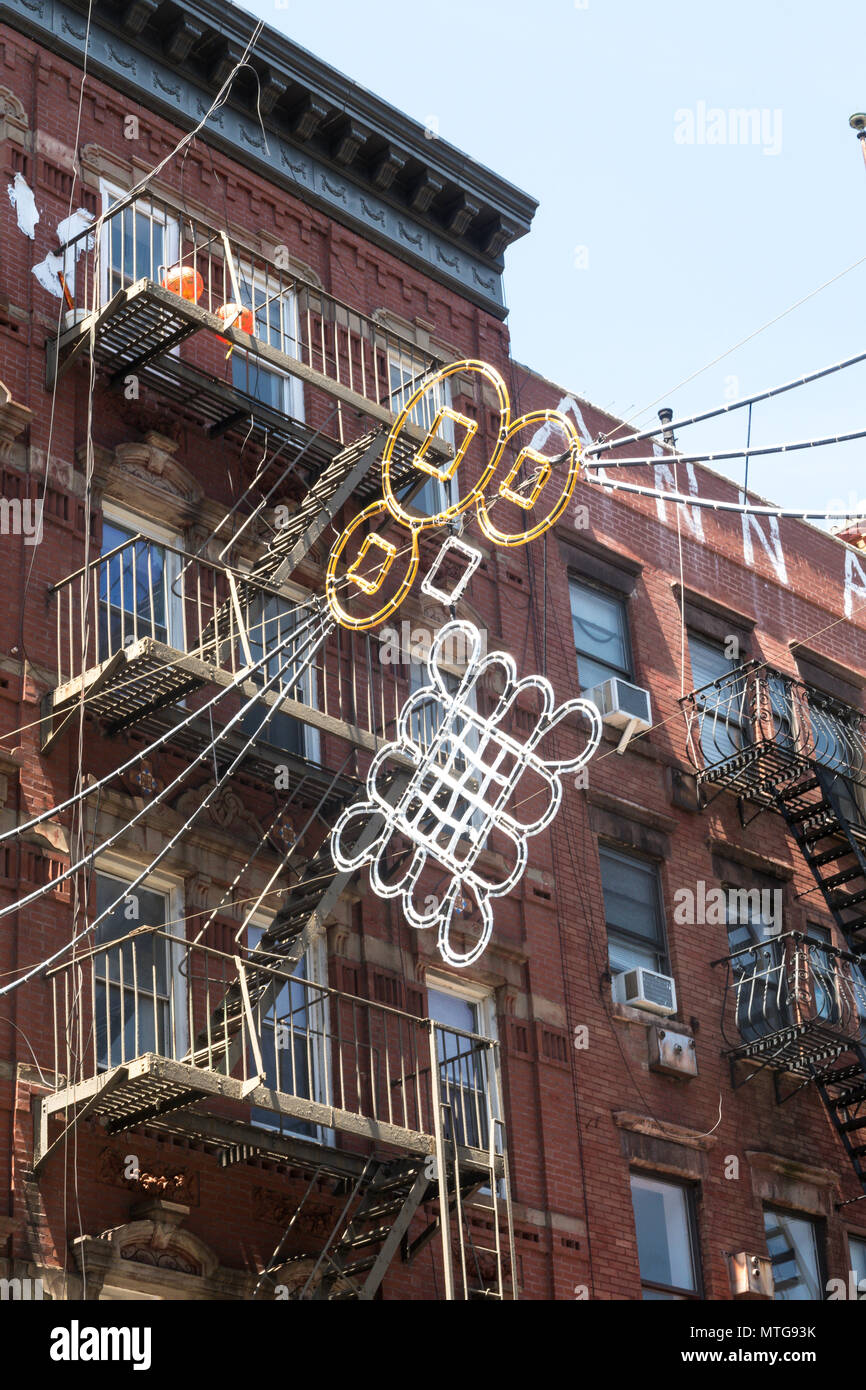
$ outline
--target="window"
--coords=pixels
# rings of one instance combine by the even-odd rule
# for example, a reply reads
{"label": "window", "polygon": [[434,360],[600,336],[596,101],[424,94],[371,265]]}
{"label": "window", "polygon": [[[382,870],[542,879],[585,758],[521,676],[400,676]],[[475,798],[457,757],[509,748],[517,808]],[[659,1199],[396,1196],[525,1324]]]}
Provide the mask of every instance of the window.
{"label": "window", "polygon": [[[401,412],[420,385],[426,372],[425,364],[405,358],[389,356],[388,366],[391,410]],[[448,483],[429,475],[423,486],[408,504],[426,516],[436,515],[458,500],[458,488],[456,474]],[[428,391],[409,416],[411,422],[425,432],[430,430],[440,409],[451,406],[450,380],[445,380],[438,383]],[[454,447],[453,423],[449,420],[442,425],[440,436],[448,446]]]}
{"label": "window", "polygon": [[444,1027],[437,1029],[437,1047],[440,1065],[441,1102],[451,1107],[451,1119],[458,1143],[487,1150],[490,1142],[490,1119],[495,1116],[496,1091],[493,1077],[489,1073],[490,1050],[462,1034],[468,1033],[495,1038],[495,1017],[492,998],[487,994],[438,983],[428,987],[428,1016]]}
{"label": "window", "polygon": [[850,1264],[851,1271],[854,1275],[859,1295],[866,1293],[866,1238],[858,1238],[850,1235],[848,1239]]}
{"label": "window", "polygon": [[[784,949],[777,939],[779,931],[778,925],[763,916],[764,893],[758,888],[746,889],[725,885],[725,914],[730,954],[742,951],[733,961],[731,968],[738,1030],[745,1041],[752,1041],[777,1031],[786,1024],[788,999]],[[753,944],[756,949],[748,951],[742,949]]]}
{"label": "window", "polygon": [[846,819],[856,826],[866,829],[866,788],[853,777],[860,767],[858,724],[860,715],[831,697],[813,689],[809,692],[809,716],[815,761],[825,770],[821,776],[822,784]]}
{"label": "window", "polygon": [[824,1294],[817,1226],[812,1219],[765,1208],[764,1219],[768,1250],[772,1263],[776,1301],[822,1301]]}
{"label": "window", "polygon": [[[175,587],[180,573],[180,556],[160,539],[147,535],[155,529],[143,523],[140,529],[132,519],[105,508],[103,518],[101,555],[107,557],[99,567],[99,601],[98,661],[104,660],[126,645],[145,637],[170,645],[182,646],[179,598]],[[141,540],[133,538],[143,532]]]}
{"label": "window", "polygon": [[176,949],[163,937],[145,932],[129,941],[120,941],[137,928],[158,925],[171,933],[170,892],[143,884],[126,893],[129,881],[100,871],[96,876],[96,916],[100,916],[113,903],[117,903],[96,928],[95,946],[109,945],[109,949],[98,951],[94,958],[94,1002],[97,1066],[103,1070],[152,1052],[162,1055],[184,1056],[181,1034],[185,1020],[182,977],[177,970]]}
{"label": "window", "polygon": [[[254,336],[292,358],[299,357],[296,298],[291,291],[281,290],[279,282],[242,270],[239,285],[242,305],[254,313]],[[236,347],[231,356],[233,385],[256,400],[298,420],[304,421],[304,394],[301,380],[256,356]],[[240,328],[240,319],[234,325]]]}
{"label": "window", "polygon": [[[265,1087],[288,1095],[316,1101],[324,1100],[324,1069],[327,1063],[327,995],[316,987],[315,977],[324,974],[321,943],[315,943],[292,970],[292,979],[283,983],[273,1003],[261,1019],[259,1027],[259,1043],[265,1075]],[[251,1119],[256,1125],[283,1133],[316,1139],[322,1138],[320,1127],[310,1122],[259,1107],[251,1107]],[[251,926],[249,936],[251,950],[258,945],[264,933],[264,927]],[[254,1010],[254,1019],[258,1022],[258,1013]],[[251,1056],[249,1066],[254,1070]]]}
{"label": "window", "polygon": [[[703,690],[696,703],[701,713],[701,747],[706,765],[712,765],[736,752],[743,744],[742,727],[744,719],[743,701],[746,687],[742,682],[727,680],[724,685]],[[688,640],[694,690],[698,690],[718,680],[724,680],[735,670],[738,663],[726,655],[723,647],[688,632]]]}
{"label": "window", "polygon": [[[101,249],[102,303],[106,303],[120,290],[144,278],[159,282],[162,269],[175,266],[179,253],[179,231],[177,221],[145,199],[139,199],[105,222]],[[104,183],[101,187],[104,213],[108,214],[113,206],[125,196],[123,191]]]}
{"label": "window", "polygon": [[634,1173],[630,1177],[643,1296],[644,1300],[676,1300],[699,1296],[697,1250],[692,1188]]}
{"label": "window", "polygon": [[584,691],[613,677],[619,676],[631,680],[632,673],[625,600],[602,591],[572,577],[569,582],[572,619],[580,688]]}
{"label": "window", "polygon": [[[315,708],[316,674],[313,663],[304,670],[302,660],[294,670],[284,664],[291,653],[291,647],[277,653],[280,643],[286,641],[298,623],[298,610],[290,601],[276,596],[270,596],[251,604],[249,614],[248,641],[253,662],[259,661],[270,648],[276,653],[253,673],[252,680],[261,685],[272,679],[269,692],[278,693],[282,685],[288,696]],[[318,730],[312,728],[290,715],[277,709],[263,725],[269,706],[263,702],[251,706],[239,721],[238,728],[248,736],[255,735],[261,742],[316,762],[320,761],[320,742]],[[295,686],[289,686],[294,673],[300,676]]]}
{"label": "window", "polygon": [[666,973],[668,964],[657,866],[652,863],[632,857],[603,845],[599,849],[611,972],[618,974],[638,966]]}

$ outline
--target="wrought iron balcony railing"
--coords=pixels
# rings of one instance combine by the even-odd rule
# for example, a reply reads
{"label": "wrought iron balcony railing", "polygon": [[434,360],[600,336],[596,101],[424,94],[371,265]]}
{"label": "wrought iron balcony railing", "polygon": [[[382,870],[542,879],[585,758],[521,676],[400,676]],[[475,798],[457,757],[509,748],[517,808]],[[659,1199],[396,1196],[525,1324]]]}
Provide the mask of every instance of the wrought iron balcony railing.
{"label": "wrought iron balcony railing", "polygon": [[772,789],[817,766],[866,787],[866,715],[780,671],[753,660],[688,695],[681,701],[687,721],[687,748],[701,783],[722,785],[754,799],[772,801]]}
{"label": "wrought iron balcony railing", "polygon": [[[290,270],[287,247],[268,258],[210,223],[168,201],[149,195],[131,203],[119,195],[111,196],[99,232],[86,228],[69,242],[63,254],[63,272],[70,310],[60,340],[49,350],[49,380],[75,350],[85,349],[96,317],[96,356],[116,380],[147,368],[149,382],[178,400],[188,395],[179,345],[201,329],[210,330],[211,347],[197,350],[203,366],[222,375],[235,391],[279,413],[303,419],[302,395],[304,382],[337,398],[337,424],[329,432],[343,441],[356,437],[358,413],[387,424],[435,361],[415,344]],[[430,418],[414,422],[426,432],[436,411],[433,405]],[[226,344],[237,344],[226,362]],[[152,373],[158,358],[159,376]]]}
{"label": "wrought iron balcony railing", "polygon": [[[56,636],[57,687],[50,697],[54,722],[84,689],[89,709],[115,730],[137,721],[155,707],[175,703],[205,683],[229,684],[250,661],[257,662],[299,630],[314,610],[292,605],[275,590],[241,572],[137,534],[56,584],[49,593]],[[296,644],[297,679],[293,681],[294,665],[280,676],[282,710],[313,728],[342,735],[375,749],[406,698],[405,670],[373,660],[365,635],[338,630],[324,646],[299,635]],[[254,680],[241,688],[245,698],[277,671],[280,662],[265,660]],[[271,720],[268,730],[280,727]]]}
{"label": "wrought iron balcony railing", "polygon": [[721,1031],[733,1057],[758,1060],[777,1069],[810,1074],[810,1065],[837,1053],[866,1036],[866,983],[859,958],[801,933],[787,933],[742,948],[712,965],[726,969]]}
{"label": "wrought iron balcony railing", "polygon": [[[142,927],[119,939],[106,942],[48,973],[53,1056],[41,1056],[42,1066],[53,1068],[54,1084],[41,1123],[70,1105],[91,1103],[114,1133],[133,1123],[159,1123],[172,1112],[210,1098],[232,1101],[248,1122],[328,1143],[335,1131],[371,1138],[418,1153],[433,1153],[433,1138],[457,1144],[463,1161],[502,1171],[494,1152],[503,1111],[497,1042],[319,985],[243,951],[233,955],[156,928]],[[39,1162],[47,1156],[47,1127],[43,1132]]]}

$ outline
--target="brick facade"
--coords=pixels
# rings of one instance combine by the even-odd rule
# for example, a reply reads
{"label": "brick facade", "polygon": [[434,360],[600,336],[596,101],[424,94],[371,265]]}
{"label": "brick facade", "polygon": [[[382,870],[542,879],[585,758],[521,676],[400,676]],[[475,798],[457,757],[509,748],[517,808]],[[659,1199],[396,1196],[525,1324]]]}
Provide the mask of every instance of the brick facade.
{"label": "brick facade", "polygon": [[[557,528],[528,548],[486,552],[464,607],[488,630],[488,646],[512,652],[520,674],[543,671],[562,700],[577,690],[567,577],[619,574],[627,600],[634,680],[651,691],[655,727],[620,757],[608,733],[581,789],[569,783],[553,827],[530,842],[530,869],[514,893],[496,902],[492,945],[469,974],[492,998],[502,1055],[519,1284],[526,1299],[638,1299],[640,1284],[629,1170],[682,1179],[694,1188],[703,1298],[731,1296],[726,1252],[766,1253],[762,1206],[767,1200],[824,1222],[827,1278],[847,1278],[847,1230],[866,1239],[866,1211],[835,1204],[857,1195],[857,1185],[817,1096],[808,1088],[779,1106],[768,1072],[734,1091],[720,1033],[721,974],[709,964],[728,952],[725,927],[675,925],[673,894],[698,882],[770,882],[783,892],[785,930],[832,924],[782,819],[765,812],[744,829],[731,794],[698,811],[679,698],[693,686],[683,621],[712,637],[739,636],[743,652],[810,680],[817,669],[860,702],[866,677],[866,560],[852,547],[806,524],[704,511],[677,517],[674,507],[581,483]],[[45,341],[55,333],[59,303],[39,286],[30,269],[56,247],[55,228],[68,211],[79,74],[70,62],[5,24],[0,25],[0,173],[4,187],[23,173],[40,209],[34,241],[22,234],[5,192],[0,199],[0,380],[30,418],[0,456],[3,498],[45,495],[44,537],[37,547],[12,534],[0,537],[5,601],[0,609],[0,781],[3,830],[71,796],[77,767],[77,722],[42,756],[39,739],[40,700],[54,685],[55,637],[45,592],[84,563],[88,373],[78,364],[59,383],[55,411],[45,384]],[[290,1167],[249,1163],[221,1169],[201,1144],[158,1139],[141,1127],[112,1137],[86,1121],[34,1178],[31,1101],[52,1061],[49,984],[41,978],[9,995],[0,1020],[0,1168],[15,1193],[0,1229],[10,1267],[45,1270],[50,1282],[79,1269],[69,1244],[129,1224],[136,1205],[157,1197],[189,1208],[182,1224],[191,1268],[214,1297],[245,1296],[277,1244],[304,1182]],[[561,406],[587,437],[611,431],[616,422],[510,359],[508,328],[492,313],[199,139],[184,161],[171,161],[154,189],[266,250],[280,244],[328,292],[368,315],[383,314],[446,355],[487,360],[502,372],[521,411]],[[677,983],[678,1013],[663,1024],[694,1039],[699,1074],[686,1080],[649,1070],[649,1035],[659,1022],[611,1000],[598,842],[636,851],[659,865],[671,971]],[[95,546],[102,536],[102,479],[118,446],[157,434],[198,489],[198,501],[164,487],[165,515],[191,551],[249,478],[256,461],[169,410],[150,392],[130,403],[97,378],[92,439],[98,463],[89,529]],[[429,934],[412,932],[396,908],[375,898],[363,872],[327,927],[328,977],[333,988],[425,1015],[427,982],[446,975]],[[181,132],[97,78],[89,78],[82,107],[76,204],[97,211],[100,177],[129,184],[167,156]],[[209,907],[248,849],[243,819],[226,826],[209,819],[162,866],[181,886],[186,914]],[[47,957],[70,935],[72,892],[67,883],[2,923],[0,976]],[[19,899],[69,854],[70,819],[59,815],[44,834],[1,846],[1,901]],[[410,1267],[395,1259],[384,1282],[385,1299],[441,1297],[440,1259],[435,1242]],[[85,773],[101,777],[141,748],[134,729],[107,740],[90,720],[83,727]],[[298,1226],[292,1252],[316,1251],[339,1200],[323,1188]],[[169,812],[144,821],[120,848],[142,865],[180,822]],[[125,781],[113,785],[100,810],[100,829],[113,830],[145,803]],[[260,827],[273,812],[274,790],[247,776],[235,785],[245,813]],[[693,472],[700,494],[736,501],[735,485],[697,466]],[[184,755],[169,746],[154,758],[153,774],[165,785],[183,770]],[[323,393],[306,388],[306,424],[324,426],[329,406]],[[320,591],[323,552],[315,552],[295,580]],[[237,919],[222,913],[210,942],[229,950]],[[335,769],[347,750],[326,733],[321,761]],[[479,1246],[489,1233],[483,1204],[471,1222]],[[138,117],[138,140],[124,139],[124,120]],[[130,1154],[138,1157],[139,1180],[122,1176]],[[410,603],[401,617],[423,623],[423,610]],[[457,393],[455,406],[478,410],[480,403]],[[208,366],[219,369],[225,350],[211,348]],[[491,412],[480,409],[482,434],[491,430]],[[652,485],[652,468],[627,477]],[[179,1255],[166,1278],[185,1272]],[[269,850],[261,874],[279,862]]]}

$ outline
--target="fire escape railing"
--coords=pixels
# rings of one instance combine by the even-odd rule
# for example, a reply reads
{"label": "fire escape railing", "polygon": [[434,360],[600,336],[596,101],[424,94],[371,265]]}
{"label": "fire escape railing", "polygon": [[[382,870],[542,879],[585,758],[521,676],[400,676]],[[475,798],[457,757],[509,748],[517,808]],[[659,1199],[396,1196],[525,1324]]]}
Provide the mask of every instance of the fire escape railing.
{"label": "fire escape railing", "polygon": [[[49,592],[51,622],[56,632],[57,696],[113,661],[133,660],[140,649],[155,642],[172,653],[192,659],[191,670],[199,671],[201,662],[229,678],[237,676],[248,663],[248,655],[258,661],[314,613],[312,605],[293,605],[274,589],[242,572],[188,553],[173,546],[137,534],[55,584]],[[407,666],[378,660],[378,645],[363,635],[338,630],[322,645],[299,643],[296,681],[291,682],[291,698],[298,716],[327,729],[332,720],[359,730],[374,742],[395,729],[396,717],[408,692]]]}
{"label": "fire escape railing", "polygon": [[[286,246],[267,257],[222,228],[162,198],[149,195],[128,205],[122,200],[105,214],[99,234],[91,226],[70,240],[63,254],[63,271],[71,307],[64,330],[69,334],[92,313],[104,310],[118,294],[146,280],[254,339],[251,356],[236,348],[230,370],[236,388],[255,396],[262,390],[262,376],[281,364],[291,376],[293,364],[300,379],[344,392],[346,402],[369,401],[380,421],[391,411],[401,409],[404,398],[437,362],[431,353],[330,294],[290,268]],[[342,403],[336,433],[342,441],[345,437]],[[266,394],[282,391],[278,381],[269,379]],[[173,351],[173,342],[166,340],[163,351]],[[187,334],[182,328],[175,335],[180,342]],[[432,421],[417,421],[425,430]]]}
{"label": "fire escape railing", "polygon": [[[369,1122],[368,1133],[389,1140],[395,1131],[430,1138],[441,1129],[440,1107],[448,1107],[453,1138],[465,1149],[488,1151],[503,1113],[497,1042],[294,976],[245,951],[231,954],[177,936],[162,928],[141,927],[118,939],[103,943],[47,973],[51,995],[54,1094],[58,1096],[152,1055],[194,1070],[232,1078],[254,1107],[297,1116],[325,1128],[351,1128],[345,1117],[360,1117]],[[276,1001],[266,1006],[256,1000],[263,996]]]}
{"label": "fire escape railing", "polygon": [[722,1035],[732,1056],[757,1058],[785,1070],[809,1072],[809,1065],[860,1040],[866,1033],[866,983],[857,957],[802,933],[791,932],[744,947],[711,964],[726,971],[722,1016]]}
{"label": "fire escape railing", "polygon": [[771,800],[774,788],[817,766],[866,787],[866,716],[860,711],[813,688],[798,679],[754,660],[688,694],[681,701],[687,724],[687,749],[701,784],[727,786],[744,796]]}

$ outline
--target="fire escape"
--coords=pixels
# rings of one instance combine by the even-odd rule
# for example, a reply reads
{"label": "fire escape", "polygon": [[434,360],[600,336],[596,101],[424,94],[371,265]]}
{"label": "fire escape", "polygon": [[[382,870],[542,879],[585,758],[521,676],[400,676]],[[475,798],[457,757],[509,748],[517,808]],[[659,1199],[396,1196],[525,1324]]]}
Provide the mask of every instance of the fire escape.
{"label": "fire escape", "polygon": [[[243,775],[273,785],[275,763],[289,766],[289,800],[327,828],[359,791],[354,757],[379,747],[407,694],[404,676],[373,674],[369,636],[335,629],[309,662],[297,638],[298,678],[271,691],[246,676],[253,653],[267,651],[263,619],[348,500],[358,509],[381,494],[380,454],[400,390],[414,389],[433,365],[410,342],[172,205],[151,199],[111,210],[98,237],[85,232],[68,248],[66,278],[77,302],[59,339],[47,345],[49,385],[91,360],[110,389],[134,381],[214,439],[260,446],[259,497],[294,488],[295,508],[251,564],[241,565],[227,544],[216,559],[134,536],[61,580],[48,594],[57,645],[57,684],[43,702],[42,745],[46,751],[68,729],[84,695],[88,717],[109,737],[127,732],[221,771],[238,759]],[[437,1237],[445,1298],[514,1298],[513,1234],[497,1043],[304,980],[295,971],[350,880],[334,867],[327,836],[292,884],[285,858],[280,909],[254,948],[236,942],[226,950],[149,926],[87,952],[46,976],[53,1022],[55,1089],[35,1104],[35,1168],[39,1173],[75,1126],[94,1116],[111,1135],[137,1127],[200,1141],[223,1167],[263,1160],[278,1163],[308,1184],[259,1283],[257,1297],[288,1281],[293,1299],[372,1299],[397,1254],[408,1264]],[[203,698],[216,690],[289,716],[326,742],[322,760],[265,745],[231,729],[215,748]],[[334,1223],[309,1272],[293,1280],[286,1249],[314,1188],[333,1198]],[[392,473],[408,498],[423,480],[412,463],[427,430],[409,424]],[[293,415],[287,381],[302,390],[324,424],[314,429]],[[314,630],[320,614],[313,598],[293,620]],[[253,507],[235,520],[234,539],[261,510]],[[477,1210],[484,1212],[485,1245],[478,1243]],[[447,458],[448,444],[437,440],[431,452]]]}
{"label": "fire escape", "polygon": [[[765,941],[758,938],[714,964],[727,972],[722,1030],[728,1043],[734,1084],[738,1084],[737,1063],[747,1063],[745,1081],[764,1068],[772,1069],[780,1102],[806,1086],[816,1086],[866,1197],[866,870],[866,719],[860,711],[758,661],[752,661],[683,698],[688,744],[703,805],[724,789],[737,795],[743,825],[748,824],[746,806],[772,810],[783,816],[848,950],[840,950],[814,936],[790,932]],[[784,1074],[795,1077],[794,1089],[782,1090]]]}

